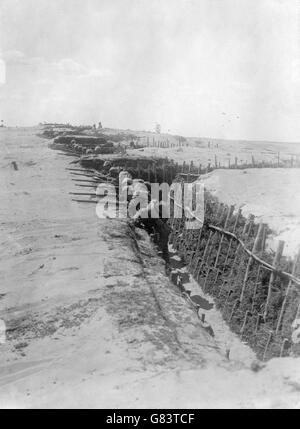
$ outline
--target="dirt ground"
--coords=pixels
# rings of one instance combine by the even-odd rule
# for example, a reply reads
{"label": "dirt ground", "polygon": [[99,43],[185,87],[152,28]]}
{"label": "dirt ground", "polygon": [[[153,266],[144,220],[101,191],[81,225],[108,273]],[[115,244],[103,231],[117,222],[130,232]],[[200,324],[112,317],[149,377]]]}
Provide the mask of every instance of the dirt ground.
{"label": "dirt ground", "polygon": [[[79,204],[72,202],[69,193],[79,189],[66,169],[71,159],[47,148],[48,141],[36,137],[37,129],[1,129],[0,133],[1,149],[0,266],[0,318],[6,323],[6,340],[0,344],[0,408],[78,407],[107,408],[148,407],[185,408],[192,407],[199,408],[300,407],[300,361],[292,358],[274,359],[262,367],[253,366],[254,356],[249,352],[248,359],[236,352],[230,360],[226,359],[222,343],[202,329],[197,316],[165,276],[163,263],[144,231],[132,232],[125,220],[101,220],[96,217],[94,204]],[[215,332],[221,331],[222,320],[216,313],[213,319]],[[235,342],[235,349],[239,350],[239,344]]]}

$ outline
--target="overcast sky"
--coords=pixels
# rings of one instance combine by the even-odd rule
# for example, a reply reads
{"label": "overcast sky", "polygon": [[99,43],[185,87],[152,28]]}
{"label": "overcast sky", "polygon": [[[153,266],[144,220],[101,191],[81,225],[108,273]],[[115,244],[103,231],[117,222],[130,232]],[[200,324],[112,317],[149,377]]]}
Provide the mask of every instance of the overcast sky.
{"label": "overcast sky", "polygon": [[1,23],[0,29],[0,116],[10,125],[29,125],[44,121],[50,121],[92,124],[101,120],[104,126],[152,130],[158,121],[163,131],[191,136],[204,136],[239,139],[261,139],[291,141],[300,141],[300,1],[294,0],[0,0]]}

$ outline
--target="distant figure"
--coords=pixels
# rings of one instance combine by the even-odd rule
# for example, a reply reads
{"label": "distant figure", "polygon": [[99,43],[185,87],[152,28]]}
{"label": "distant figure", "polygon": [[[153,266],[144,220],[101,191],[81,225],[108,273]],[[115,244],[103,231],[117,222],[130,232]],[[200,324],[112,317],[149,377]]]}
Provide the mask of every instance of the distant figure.
{"label": "distant figure", "polygon": [[191,291],[190,290],[186,290],[185,292],[187,296],[193,303],[197,308],[202,308],[200,309],[208,310],[212,309],[214,305],[210,303],[204,298],[198,295],[191,295]]}
{"label": "distant figure", "polygon": [[98,129],[102,129],[103,127],[102,128],[102,124],[103,123],[99,122],[98,127]]}
{"label": "distant figure", "polygon": [[152,200],[147,206],[139,210],[133,217],[134,222],[138,224],[143,224],[144,227],[149,234],[154,230],[158,237],[158,242],[162,251],[162,255],[167,267],[168,267],[170,263],[169,258],[169,254],[168,247],[169,237],[171,230],[167,223],[167,219],[161,219],[161,204],[156,200]]}
{"label": "distant figure", "polygon": [[11,163],[15,171],[18,171],[18,166],[16,161],[14,161]]}

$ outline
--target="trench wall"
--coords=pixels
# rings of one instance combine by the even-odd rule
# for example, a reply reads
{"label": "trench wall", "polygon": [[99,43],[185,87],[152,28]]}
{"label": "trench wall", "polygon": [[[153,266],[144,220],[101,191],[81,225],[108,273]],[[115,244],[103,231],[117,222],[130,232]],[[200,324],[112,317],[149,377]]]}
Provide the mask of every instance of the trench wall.
{"label": "trench wall", "polygon": [[300,355],[300,349],[298,341],[297,326],[300,316],[300,282],[299,255],[293,260],[283,256],[284,243],[280,242],[275,255],[266,249],[265,244],[270,230],[266,224],[255,224],[253,215],[246,219],[240,212],[219,202],[206,191],[205,196],[205,220],[202,228],[195,230],[186,230],[185,225],[185,217],[178,219],[171,218],[170,223],[172,230],[169,241],[185,260],[191,273],[205,292],[214,297],[217,306],[221,311],[230,328],[235,332],[257,352],[258,357],[264,360],[279,356]]}

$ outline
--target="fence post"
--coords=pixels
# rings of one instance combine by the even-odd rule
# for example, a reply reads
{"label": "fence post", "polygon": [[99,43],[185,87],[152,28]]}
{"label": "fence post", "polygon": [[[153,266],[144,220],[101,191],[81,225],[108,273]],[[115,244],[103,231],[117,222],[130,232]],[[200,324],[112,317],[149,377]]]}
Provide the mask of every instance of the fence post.
{"label": "fence post", "polygon": [[[282,320],[286,305],[288,296],[293,283],[291,279],[290,279],[286,290],[284,299],[279,316],[276,329],[276,334],[278,334]],[[300,262],[300,249],[297,255],[294,260],[292,271],[292,275],[295,276],[295,275],[298,270]]]}
{"label": "fence post", "polygon": [[[239,253],[241,249],[241,244],[239,243],[236,248],[235,253],[235,254],[228,277],[224,279],[220,288],[219,295],[220,296],[222,291],[225,284],[231,281],[234,271],[235,266],[238,259]],[[250,214],[245,224],[242,233],[242,238],[246,237],[247,238],[252,227],[254,216]]]}
{"label": "fence post", "polygon": [[[229,244],[225,259],[223,265],[222,273],[224,273],[225,269],[229,256],[233,241],[233,238],[231,238]],[[240,217],[242,212],[241,208],[239,208],[235,221],[232,232],[234,234],[236,230],[238,223]],[[214,282],[215,283],[217,282],[219,274],[219,271],[217,271],[216,276]]]}
{"label": "fence post", "polygon": [[[268,293],[264,312],[264,319],[266,319],[269,305],[271,297],[273,285],[276,277],[276,272],[272,271],[270,278],[268,289]],[[274,259],[273,264],[275,268],[276,269],[277,269],[281,259],[285,243],[284,241],[280,240],[278,244],[277,250]]]}
{"label": "fence post", "polygon": [[[206,285],[210,272],[212,268],[209,264],[208,262],[210,258],[213,247],[214,246],[216,241],[215,238],[216,236],[217,238],[218,233],[215,231],[213,235],[212,243],[208,252],[207,251],[207,256],[205,264],[207,265],[207,271],[203,288],[204,292],[206,289]],[[218,224],[220,224],[221,225],[225,214],[226,214],[227,207],[222,203],[220,205],[220,212]],[[228,212],[230,212],[230,210],[228,207]],[[218,213],[219,215],[219,210]]]}
{"label": "fence post", "polygon": [[[217,266],[220,255],[221,250],[224,238],[224,233],[223,235],[222,233],[221,238],[217,252],[216,259],[215,258],[214,268],[217,268]],[[227,227],[234,210],[234,205],[231,205],[228,211],[224,226],[224,231]]]}
{"label": "fence post", "polygon": [[[252,252],[254,255],[258,252],[260,248],[261,238],[263,234],[264,224],[260,223],[253,247]],[[248,277],[250,268],[253,260],[253,256],[250,256],[248,262],[245,274],[244,276],[242,288],[240,298],[241,303],[243,301],[244,295]]]}

